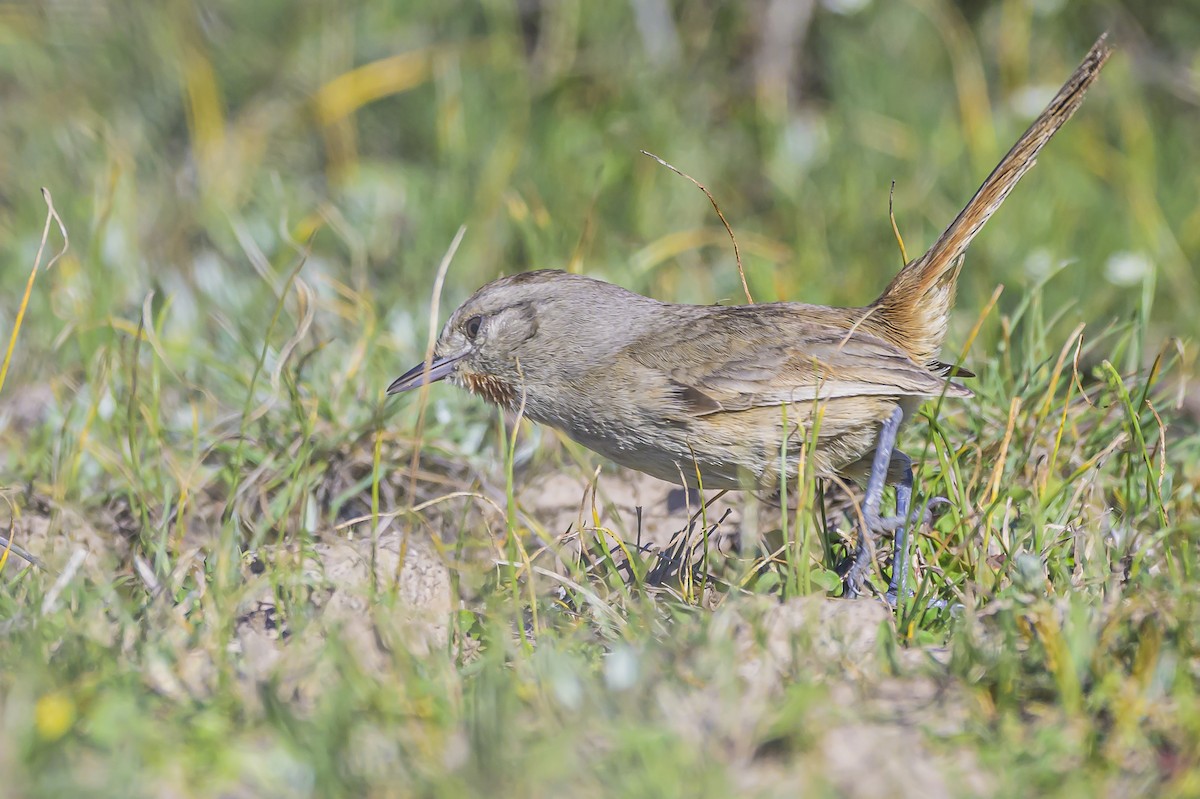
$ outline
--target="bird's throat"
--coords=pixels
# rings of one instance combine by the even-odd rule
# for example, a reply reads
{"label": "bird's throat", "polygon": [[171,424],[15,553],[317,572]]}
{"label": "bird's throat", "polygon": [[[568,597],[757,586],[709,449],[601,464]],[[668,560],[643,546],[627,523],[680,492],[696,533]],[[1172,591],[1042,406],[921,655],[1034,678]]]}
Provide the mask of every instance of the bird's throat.
{"label": "bird's throat", "polygon": [[515,408],[516,398],[516,392],[512,385],[495,376],[464,371],[460,371],[457,378],[466,389],[492,403],[508,408]]}

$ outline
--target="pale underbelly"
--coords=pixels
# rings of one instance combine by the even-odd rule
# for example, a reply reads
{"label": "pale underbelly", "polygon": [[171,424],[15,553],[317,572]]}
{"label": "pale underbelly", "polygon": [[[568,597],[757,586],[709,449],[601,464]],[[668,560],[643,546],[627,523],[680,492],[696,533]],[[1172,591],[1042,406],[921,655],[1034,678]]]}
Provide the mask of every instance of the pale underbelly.
{"label": "pale underbelly", "polygon": [[908,418],[921,398],[857,397],[824,401],[815,417],[809,404],[790,406],[786,423],[789,434],[784,447],[784,412],[778,407],[723,412],[681,420],[642,417],[636,421],[610,420],[600,429],[560,429],[575,441],[619,464],[675,484],[708,489],[778,489],[781,470],[786,461],[788,480],[795,480],[801,471],[816,477],[840,476],[861,480],[861,460],[874,451],[880,425],[899,404]]}

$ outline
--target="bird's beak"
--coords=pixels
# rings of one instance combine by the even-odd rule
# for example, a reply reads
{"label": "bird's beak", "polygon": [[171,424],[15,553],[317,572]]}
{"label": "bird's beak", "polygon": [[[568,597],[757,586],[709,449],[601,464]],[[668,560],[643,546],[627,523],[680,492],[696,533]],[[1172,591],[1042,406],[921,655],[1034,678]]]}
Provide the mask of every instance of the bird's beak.
{"label": "bird's beak", "polygon": [[421,386],[439,381],[449,376],[458,362],[464,357],[466,353],[446,357],[435,357],[428,363],[423,362],[409,370],[390,384],[387,390],[388,395],[398,394]]}

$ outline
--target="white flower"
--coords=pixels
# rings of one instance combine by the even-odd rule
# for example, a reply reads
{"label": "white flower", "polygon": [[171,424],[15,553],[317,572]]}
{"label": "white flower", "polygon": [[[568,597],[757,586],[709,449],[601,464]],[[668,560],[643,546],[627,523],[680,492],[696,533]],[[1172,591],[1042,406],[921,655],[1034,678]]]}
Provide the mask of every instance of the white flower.
{"label": "white flower", "polygon": [[1151,260],[1145,253],[1137,252],[1122,251],[1111,254],[1105,265],[1105,277],[1110,283],[1120,286],[1130,286],[1138,283],[1150,275],[1153,270],[1153,264]]}
{"label": "white flower", "polygon": [[871,0],[823,0],[823,5],[829,10],[837,14],[849,15],[861,11],[870,5]]}

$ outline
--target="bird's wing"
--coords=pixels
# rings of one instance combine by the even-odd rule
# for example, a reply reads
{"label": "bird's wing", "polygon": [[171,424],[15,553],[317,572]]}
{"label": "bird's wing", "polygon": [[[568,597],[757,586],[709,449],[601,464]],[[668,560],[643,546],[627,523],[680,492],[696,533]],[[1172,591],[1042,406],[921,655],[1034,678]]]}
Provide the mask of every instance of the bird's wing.
{"label": "bird's wing", "polygon": [[729,324],[699,325],[641,341],[625,351],[641,365],[663,372],[687,413],[698,416],[719,412],[857,396],[971,396],[973,392],[924,368],[888,342],[864,332],[788,319],[784,325],[762,324],[762,320],[731,316]]}

